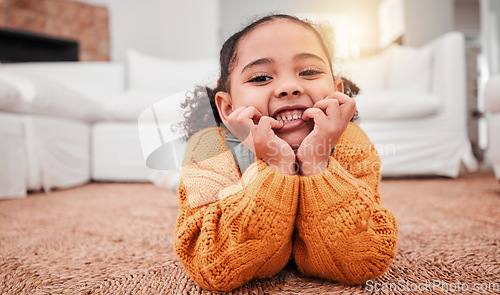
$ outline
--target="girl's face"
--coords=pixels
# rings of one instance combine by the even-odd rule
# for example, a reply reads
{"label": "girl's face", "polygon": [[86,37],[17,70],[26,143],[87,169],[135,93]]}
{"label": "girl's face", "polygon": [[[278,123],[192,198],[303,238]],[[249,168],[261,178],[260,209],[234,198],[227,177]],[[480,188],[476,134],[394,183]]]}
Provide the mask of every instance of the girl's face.
{"label": "girl's face", "polygon": [[343,87],[341,79],[334,81],[332,71],[328,63],[328,59],[316,35],[309,29],[292,21],[280,19],[262,24],[241,39],[237,48],[235,65],[229,77],[230,88],[228,93],[222,93],[222,106],[217,105],[224,123],[231,112],[242,106],[254,106],[263,116],[270,116],[285,123],[280,130],[274,130],[277,136],[284,140],[294,148],[298,147],[302,141],[312,130],[314,126],[313,120],[304,121],[300,118],[305,109],[312,107],[315,103]]}

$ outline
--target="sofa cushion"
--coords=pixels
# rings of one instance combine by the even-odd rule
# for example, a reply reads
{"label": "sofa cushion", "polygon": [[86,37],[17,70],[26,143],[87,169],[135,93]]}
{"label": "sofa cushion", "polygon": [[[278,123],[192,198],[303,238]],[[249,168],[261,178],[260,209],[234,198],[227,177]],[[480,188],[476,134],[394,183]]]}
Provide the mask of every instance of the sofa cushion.
{"label": "sofa cushion", "polygon": [[393,45],[387,50],[390,57],[388,66],[387,87],[389,90],[396,91],[419,93],[431,93],[432,71],[432,52],[430,47],[425,47],[417,48],[405,46]]}
{"label": "sofa cushion", "polygon": [[387,86],[388,55],[386,51],[382,53],[368,58],[338,63],[336,66],[337,75],[348,78],[360,88],[362,93],[378,91],[384,90]]}
{"label": "sofa cushion", "polygon": [[36,75],[78,91],[88,97],[98,100],[107,95],[119,92],[125,90],[124,81],[125,80],[124,67],[123,63],[113,62],[31,62],[25,63],[0,64],[0,73],[11,73],[19,75]]}
{"label": "sofa cushion", "polygon": [[91,123],[102,119],[102,107],[97,101],[93,100],[76,90],[62,84],[34,74],[6,72],[1,72],[0,74],[3,78],[7,78],[20,94],[21,99],[20,103],[4,106],[0,108],[2,110],[11,112],[46,115],[73,119]]}
{"label": "sofa cushion", "polygon": [[434,115],[440,111],[440,102],[439,98],[431,94],[421,94],[406,92],[382,91],[365,94],[360,94],[355,98],[359,114],[360,120],[400,120],[418,118]]}
{"label": "sofa cushion", "polygon": [[6,109],[15,107],[21,103],[21,96],[19,91],[12,84],[5,80],[9,80],[7,79],[3,79],[1,73],[0,74],[0,109]]}
{"label": "sofa cushion", "polygon": [[148,55],[131,49],[127,53],[127,82],[129,91],[163,91],[168,95],[176,93],[192,87],[196,84],[215,86],[215,83],[218,77],[218,59],[180,60],[167,59]]}
{"label": "sofa cushion", "polygon": [[148,108],[152,105],[165,98],[170,103],[170,108],[166,110],[168,112],[167,116],[171,116],[173,120],[180,120],[179,113],[181,109],[180,104],[184,99],[184,95],[174,95],[168,98],[164,91],[128,91],[109,96],[103,104],[103,115],[106,120],[113,121],[137,121],[141,112]]}
{"label": "sofa cushion", "polygon": [[29,76],[22,74],[11,73],[11,72],[0,71],[0,80],[4,81],[9,86],[14,88],[19,95],[19,100],[23,100],[32,101],[35,96],[35,90],[34,85],[32,81]]}

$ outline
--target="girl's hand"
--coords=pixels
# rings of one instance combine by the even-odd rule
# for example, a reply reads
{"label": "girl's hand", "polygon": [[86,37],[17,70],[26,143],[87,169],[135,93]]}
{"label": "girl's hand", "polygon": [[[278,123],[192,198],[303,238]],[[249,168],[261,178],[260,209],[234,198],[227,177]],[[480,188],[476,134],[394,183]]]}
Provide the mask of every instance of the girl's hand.
{"label": "girl's hand", "polygon": [[253,106],[248,107],[242,106],[233,111],[228,117],[226,125],[231,132],[248,148],[259,158],[266,162],[270,166],[282,173],[289,174],[296,174],[295,163],[295,154],[289,144],[282,140],[274,133],[273,129],[280,129],[284,124],[268,116],[264,116]]}
{"label": "girl's hand", "polygon": [[313,107],[305,110],[301,118],[306,121],[312,119],[315,124],[313,129],[309,135],[303,140],[297,152],[297,159],[299,163],[301,174],[307,176],[316,174],[327,168],[330,153],[346,128],[356,109],[356,105],[353,99],[340,92],[336,92],[317,102]]}

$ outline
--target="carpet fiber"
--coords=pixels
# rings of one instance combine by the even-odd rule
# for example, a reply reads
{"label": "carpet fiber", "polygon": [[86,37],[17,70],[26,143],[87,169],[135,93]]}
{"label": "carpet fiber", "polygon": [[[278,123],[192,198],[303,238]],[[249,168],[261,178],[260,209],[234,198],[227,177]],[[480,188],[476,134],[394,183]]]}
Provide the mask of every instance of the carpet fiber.
{"label": "carpet fiber", "polygon": [[[92,183],[78,188],[55,191],[48,194],[33,194],[23,199],[0,201],[0,294],[211,294],[199,287],[189,278],[173,252],[172,235],[177,213],[177,197],[150,184],[116,184]],[[369,294],[380,289],[382,293],[406,293],[420,289],[434,294],[445,293],[500,293],[500,186],[491,173],[481,173],[455,179],[419,179],[383,180],[381,185],[382,201],[397,217],[399,228],[398,254],[385,275],[362,286],[348,286],[303,276],[291,264],[271,279],[253,281],[233,292],[238,294]]]}

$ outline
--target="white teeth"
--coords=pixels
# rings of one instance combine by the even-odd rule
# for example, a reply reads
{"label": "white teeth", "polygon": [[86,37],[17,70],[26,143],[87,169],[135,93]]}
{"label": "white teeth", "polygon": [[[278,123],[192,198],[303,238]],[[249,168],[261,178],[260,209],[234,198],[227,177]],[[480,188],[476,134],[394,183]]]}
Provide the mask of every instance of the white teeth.
{"label": "white teeth", "polygon": [[279,122],[284,123],[294,120],[301,119],[303,111],[299,110],[295,110],[291,111],[286,111],[280,114],[275,117]]}

